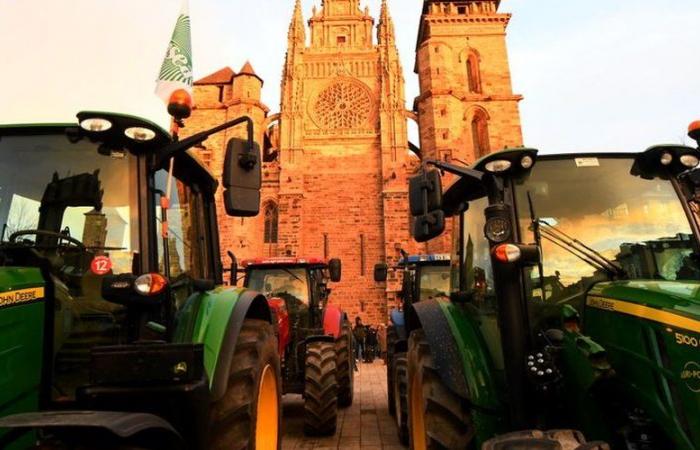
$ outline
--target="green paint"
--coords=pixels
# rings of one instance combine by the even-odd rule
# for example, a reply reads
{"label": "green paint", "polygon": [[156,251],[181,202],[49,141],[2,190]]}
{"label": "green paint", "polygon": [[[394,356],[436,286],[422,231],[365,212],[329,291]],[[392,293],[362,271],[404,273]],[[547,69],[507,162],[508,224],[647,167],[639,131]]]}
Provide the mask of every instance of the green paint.
{"label": "green paint", "polygon": [[[700,450],[700,355],[700,334],[658,322],[614,311],[586,307],[584,315],[584,331],[605,347],[610,361],[619,377],[624,381],[632,396],[664,430],[679,450]],[[591,290],[592,295],[641,305],[676,314],[681,317],[700,320],[700,283],[691,282],[639,281],[600,283]]]}
{"label": "green paint", "polygon": [[[44,317],[44,301],[30,303],[18,304],[11,306],[0,307],[0,417],[16,413],[35,411],[39,408],[38,397],[42,368]],[[0,267],[0,292],[44,286],[39,269],[4,267]],[[31,443],[32,435],[30,434],[20,441],[7,448],[25,448]],[[0,429],[0,437],[6,432]]]}
{"label": "green paint", "polygon": [[[492,356],[489,352],[489,346],[484,339],[497,338],[493,336],[489,337],[483,326],[483,320],[466,308],[447,301],[440,301],[439,305],[448,322],[460,353],[468,389],[469,402],[478,408],[472,411],[475,424],[476,439],[479,446],[498,432],[503,431],[501,417],[504,416],[503,404],[498,395],[502,388],[499,384],[503,376],[494,367],[492,363]],[[490,409],[493,413],[483,412]]]}
{"label": "green paint", "polygon": [[178,317],[178,323],[174,337],[175,342],[191,342],[204,344],[204,366],[211,382],[219,359],[222,343],[235,307],[240,296],[246,290],[243,288],[223,286],[203,294],[196,294],[190,297],[183,307]]}

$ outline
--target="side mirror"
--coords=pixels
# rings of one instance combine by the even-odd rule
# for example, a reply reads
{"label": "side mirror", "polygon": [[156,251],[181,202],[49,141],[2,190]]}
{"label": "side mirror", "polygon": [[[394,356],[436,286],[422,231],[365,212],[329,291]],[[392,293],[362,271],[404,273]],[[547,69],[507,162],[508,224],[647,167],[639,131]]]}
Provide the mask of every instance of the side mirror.
{"label": "side mirror", "polygon": [[331,281],[336,282],[341,281],[341,260],[337,258],[329,259],[329,269],[330,277]]}
{"label": "side mirror", "polygon": [[377,282],[384,282],[387,280],[388,274],[388,267],[386,263],[377,263],[374,267],[374,281]]}
{"label": "side mirror", "polygon": [[442,186],[440,174],[437,170],[431,170],[429,171],[422,171],[422,173],[409,179],[409,202],[411,215],[416,216],[422,215],[435,210],[442,208]]}
{"label": "side mirror", "polygon": [[414,238],[417,242],[424,242],[440,235],[445,230],[445,214],[442,209],[442,185],[440,175],[437,170],[424,171],[419,174],[409,179],[409,202],[411,215],[414,216],[413,232]]}
{"label": "side mirror", "polygon": [[248,149],[247,139],[233,138],[228,141],[223,170],[224,202],[226,212],[229,216],[240,217],[250,217],[255,216],[259,213],[260,207],[261,172],[261,159],[259,145],[255,144],[253,149]]}

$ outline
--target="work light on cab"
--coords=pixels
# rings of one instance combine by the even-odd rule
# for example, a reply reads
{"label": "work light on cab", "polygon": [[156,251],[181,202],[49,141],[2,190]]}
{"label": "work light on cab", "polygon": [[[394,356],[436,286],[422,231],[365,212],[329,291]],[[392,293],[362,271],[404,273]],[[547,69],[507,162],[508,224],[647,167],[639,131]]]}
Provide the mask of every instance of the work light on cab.
{"label": "work light on cab", "polygon": [[680,157],[680,162],[686,167],[691,168],[695,168],[698,164],[700,161],[695,155],[689,154],[685,154],[681,156]]}
{"label": "work light on cab", "polygon": [[673,160],[673,156],[670,152],[665,152],[661,154],[660,159],[660,163],[665,166],[667,166],[671,164]]}
{"label": "work light on cab", "polygon": [[508,160],[495,160],[486,163],[485,168],[488,172],[497,173],[504,172],[511,168],[512,163]]}
{"label": "work light on cab", "polygon": [[520,163],[521,167],[526,170],[531,168],[533,166],[534,162],[534,161],[533,157],[529,155],[526,155],[521,158]]}
{"label": "work light on cab", "polygon": [[135,141],[140,142],[144,142],[149,141],[155,138],[156,134],[153,130],[143,127],[130,127],[124,130],[124,134],[129,138]]}
{"label": "work light on cab", "polygon": [[163,291],[167,284],[167,280],[161,275],[157,273],[149,273],[137,277],[134,283],[134,288],[139,294],[147,296],[157,295]]}
{"label": "work light on cab", "polygon": [[80,126],[85,130],[91,132],[101,132],[109,130],[112,126],[112,122],[104,118],[94,117],[84,119],[80,122]]}

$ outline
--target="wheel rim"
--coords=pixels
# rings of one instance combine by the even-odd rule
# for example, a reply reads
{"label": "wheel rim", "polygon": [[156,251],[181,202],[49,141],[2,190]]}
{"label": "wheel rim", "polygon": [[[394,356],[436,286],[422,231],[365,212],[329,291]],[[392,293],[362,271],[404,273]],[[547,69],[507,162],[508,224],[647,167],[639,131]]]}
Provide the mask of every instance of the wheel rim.
{"label": "wheel rim", "polygon": [[424,404],[423,397],[422,383],[420,377],[416,376],[413,376],[410,393],[410,405],[411,411],[410,418],[411,448],[414,450],[427,450],[425,426],[423,404]]}
{"label": "wheel rim", "polygon": [[279,421],[278,388],[274,369],[269,364],[264,367],[260,382],[258,396],[256,412],[257,412],[255,436],[256,450],[277,450],[278,430]]}

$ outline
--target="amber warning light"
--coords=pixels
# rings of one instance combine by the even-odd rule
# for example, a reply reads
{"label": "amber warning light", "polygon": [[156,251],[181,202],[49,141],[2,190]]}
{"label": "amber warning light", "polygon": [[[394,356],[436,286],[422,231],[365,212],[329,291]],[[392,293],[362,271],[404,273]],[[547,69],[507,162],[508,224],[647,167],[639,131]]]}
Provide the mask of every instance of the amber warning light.
{"label": "amber warning light", "polygon": [[688,136],[697,142],[698,146],[700,146],[700,120],[696,120],[689,125],[688,130]]}

